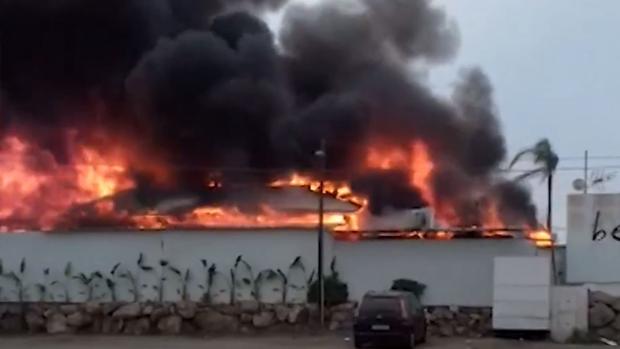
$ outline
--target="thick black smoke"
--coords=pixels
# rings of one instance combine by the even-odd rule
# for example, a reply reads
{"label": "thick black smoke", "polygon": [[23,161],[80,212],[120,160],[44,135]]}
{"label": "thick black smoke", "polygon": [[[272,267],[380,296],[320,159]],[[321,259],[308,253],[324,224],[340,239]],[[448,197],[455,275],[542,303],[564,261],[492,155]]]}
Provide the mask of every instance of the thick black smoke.
{"label": "thick black smoke", "polygon": [[453,202],[465,222],[479,220],[479,201],[489,195],[503,199],[502,207],[516,223],[533,221],[529,194],[492,175],[505,158],[505,148],[492,99],[492,87],[484,74],[476,68],[464,72],[451,101],[439,99],[413,73],[412,63],[428,66],[451,59],[458,48],[458,32],[444,12],[425,0],[354,0],[310,6],[291,4],[286,7],[280,32],[273,33],[258,14],[284,6],[285,0],[112,0],[103,2],[96,0],[0,0],[0,74],[4,128],[28,126],[41,142],[62,157],[55,144],[59,133],[67,128],[86,129],[94,127],[134,135],[144,142],[143,146],[177,169],[177,181],[185,185],[201,182],[207,170],[240,168],[251,169],[261,181],[275,175],[272,169],[294,169],[311,171],[317,167],[314,153],[324,139],[327,145],[327,166],[331,176],[353,180],[355,189],[370,196],[373,213],[388,208],[418,207],[424,204],[420,194],[410,188],[405,171],[363,173],[367,145],[380,144],[407,150],[416,139],[426,143],[435,163],[434,187],[438,199]]}

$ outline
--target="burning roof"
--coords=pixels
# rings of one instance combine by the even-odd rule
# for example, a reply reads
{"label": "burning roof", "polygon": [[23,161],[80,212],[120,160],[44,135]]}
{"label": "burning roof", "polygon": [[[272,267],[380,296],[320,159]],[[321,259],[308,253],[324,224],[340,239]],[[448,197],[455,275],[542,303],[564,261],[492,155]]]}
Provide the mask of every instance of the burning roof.
{"label": "burning roof", "polygon": [[[73,0],[43,4],[28,0],[11,0],[0,3],[0,46],[3,54],[0,63],[0,225],[7,231],[27,229],[78,229],[103,221],[123,227],[149,229],[224,226],[234,225],[262,227],[315,224],[316,214],[309,213],[297,187],[318,191],[316,178],[326,178],[325,193],[334,199],[328,202],[327,222],[348,231],[361,230],[360,225],[388,212],[431,207],[435,221],[446,227],[477,227],[480,231],[498,227],[517,227],[527,232],[540,229],[528,191],[497,173],[506,153],[490,82],[479,68],[465,69],[449,100],[435,96],[412,67],[429,67],[449,60],[458,49],[458,31],[443,11],[426,0],[353,0],[344,5],[330,1],[309,5],[263,0],[208,1],[162,0]],[[284,10],[282,28],[274,33],[261,18],[265,11]],[[314,153],[324,139],[327,145],[324,171],[317,166]],[[282,200],[290,207],[283,211]]]}

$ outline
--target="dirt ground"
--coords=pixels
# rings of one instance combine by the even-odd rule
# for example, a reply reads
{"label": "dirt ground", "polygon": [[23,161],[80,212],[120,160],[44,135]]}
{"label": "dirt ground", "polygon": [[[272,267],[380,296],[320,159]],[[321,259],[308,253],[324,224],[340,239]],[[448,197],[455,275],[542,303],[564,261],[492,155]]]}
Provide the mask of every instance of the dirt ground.
{"label": "dirt ground", "polygon": [[[354,345],[343,335],[323,335],[325,336],[299,337],[286,336],[252,337],[195,338],[179,337],[116,337],[94,336],[61,336],[57,337],[43,336],[30,336],[0,337],[0,348],[13,349],[152,349],[202,349],[206,348],[223,349],[286,349],[290,348],[303,349],[351,349]],[[420,349],[430,348],[441,349],[579,349],[584,348],[593,349],[600,346],[586,345],[562,345],[545,342],[533,342],[489,338],[476,340],[456,339],[431,339],[428,344],[421,345]]]}

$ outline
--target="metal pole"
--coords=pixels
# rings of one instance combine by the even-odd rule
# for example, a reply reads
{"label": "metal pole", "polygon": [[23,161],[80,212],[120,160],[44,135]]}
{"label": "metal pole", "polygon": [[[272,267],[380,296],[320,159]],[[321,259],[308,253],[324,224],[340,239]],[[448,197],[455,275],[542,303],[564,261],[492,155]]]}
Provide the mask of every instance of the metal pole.
{"label": "metal pole", "polygon": [[548,233],[551,238],[551,260],[552,282],[554,285],[557,284],[557,275],[555,259],[555,242],[552,224],[552,213],[553,181],[553,173],[550,173],[547,178],[548,192],[548,196],[547,225]]}
{"label": "metal pole", "polygon": [[584,194],[587,194],[588,190],[588,150],[585,150],[584,157],[584,184],[585,182],[584,189]]}
{"label": "metal pole", "polygon": [[326,165],[326,149],[325,140],[322,140],[320,150],[316,151],[316,155],[319,159],[320,173],[320,178],[318,212],[319,215],[318,220],[318,262],[317,260],[318,268],[319,298],[320,320],[321,327],[323,328],[325,324],[325,298],[324,275],[323,257],[324,225],[324,181]]}

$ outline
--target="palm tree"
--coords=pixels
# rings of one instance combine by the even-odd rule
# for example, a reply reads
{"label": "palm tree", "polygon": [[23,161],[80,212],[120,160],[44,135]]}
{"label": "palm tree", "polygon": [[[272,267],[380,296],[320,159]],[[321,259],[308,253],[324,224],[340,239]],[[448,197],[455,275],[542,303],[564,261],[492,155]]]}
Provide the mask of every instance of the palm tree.
{"label": "palm tree", "polygon": [[559,159],[557,155],[553,150],[549,140],[545,138],[539,141],[532,147],[524,149],[515,155],[509,166],[510,169],[519,161],[526,156],[532,156],[534,164],[538,166],[514,178],[518,181],[538,175],[542,175],[547,181],[547,229],[551,234],[552,224],[552,200],[553,176],[559,162]]}
{"label": "palm tree", "polygon": [[[553,176],[559,162],[559,157],[553,150],[549,140],[545,138],[540,140],[532,147],[524,149],[515,155],[508,168],[512,168],[518,161],[527,156],[533,157],[533,162],[538,166],[516,177],[515,180],[518,181],[538,175],[542,175],[547,181],[547,221],[546,223],[548,232],[552,237],[552,200]],[[556,274],[553,238],[551,240],[551,260],[553,277],[554,283],[556,279]]]}

